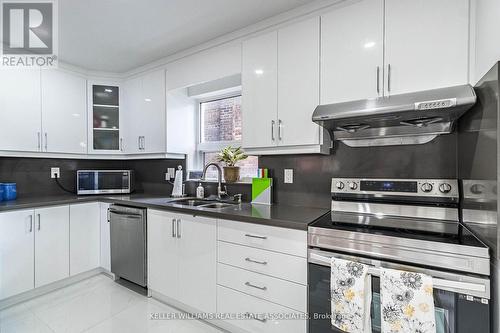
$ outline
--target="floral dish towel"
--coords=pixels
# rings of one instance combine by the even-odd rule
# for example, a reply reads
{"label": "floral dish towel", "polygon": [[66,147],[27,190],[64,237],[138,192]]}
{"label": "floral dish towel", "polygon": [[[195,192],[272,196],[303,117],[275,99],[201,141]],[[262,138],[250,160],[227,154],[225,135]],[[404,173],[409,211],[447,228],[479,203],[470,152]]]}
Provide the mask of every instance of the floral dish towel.
{"label": "floral dish towel", "polygon": [[435,333],[436,331],[432,277],[424,274],[401,271],[381,268],[380,284],[381,286],[381,323],[382,333]]}
{"label": "floral dish towel", "polygon": [[330,281],[331,297],[331,324],[335,327],[345,332],[354,333],[371,333],[370,306],[371,308],[371,277],[367,274],[369,266],[355,262],[339,259],[331,257],[331,277]]}

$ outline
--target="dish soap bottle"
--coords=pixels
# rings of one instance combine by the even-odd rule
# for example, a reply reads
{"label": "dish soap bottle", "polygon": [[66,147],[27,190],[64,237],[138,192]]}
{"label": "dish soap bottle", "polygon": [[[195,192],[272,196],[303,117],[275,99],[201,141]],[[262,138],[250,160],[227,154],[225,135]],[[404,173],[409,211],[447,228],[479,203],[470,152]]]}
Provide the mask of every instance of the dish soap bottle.
{"label": "dish soap bottle", "polygon": [[196,190],[196,195],[197,199],[203,199],[204,197],[204,189],[201,183],[199,183],[199,185]]}

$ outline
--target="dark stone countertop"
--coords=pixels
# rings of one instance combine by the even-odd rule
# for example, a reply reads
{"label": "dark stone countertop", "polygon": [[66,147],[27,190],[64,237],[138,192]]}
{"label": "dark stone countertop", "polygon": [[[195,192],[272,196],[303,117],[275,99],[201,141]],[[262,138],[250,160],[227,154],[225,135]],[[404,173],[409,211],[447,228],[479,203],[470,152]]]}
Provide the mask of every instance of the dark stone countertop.
{"label": "dark stone countertop", "polygon": [[280,204],[266,205],[253,205],[249,203],[244,203],[225,208],[218,210],[201,210],[196,208],[184,207],[173,207],[167,203],[173,199],[165,196],[154,196],[141,194],[125,195],[79,196],[69,195],[38,197],[22,197],[12,201],[0,201],[0,212],[5,211],[21,209],[26,209],[49,206],[90,202],[102,202],[113,203],[144,208],[150,208],[197,216],[204,216],[252,223],[301,230],[307,230],[307,226],[320,217],[329,212],[328,209],[284,205]]}

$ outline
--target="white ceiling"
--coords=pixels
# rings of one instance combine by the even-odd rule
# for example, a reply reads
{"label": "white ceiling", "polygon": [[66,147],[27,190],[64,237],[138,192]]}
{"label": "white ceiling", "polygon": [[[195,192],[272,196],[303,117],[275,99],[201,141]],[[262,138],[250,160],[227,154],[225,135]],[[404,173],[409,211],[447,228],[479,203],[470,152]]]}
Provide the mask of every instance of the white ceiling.
{"label": "white ceiling", "polygon": [[61,61],[91,70],[121,73],[215,38],[315,0],[59,0],[59,57]]}

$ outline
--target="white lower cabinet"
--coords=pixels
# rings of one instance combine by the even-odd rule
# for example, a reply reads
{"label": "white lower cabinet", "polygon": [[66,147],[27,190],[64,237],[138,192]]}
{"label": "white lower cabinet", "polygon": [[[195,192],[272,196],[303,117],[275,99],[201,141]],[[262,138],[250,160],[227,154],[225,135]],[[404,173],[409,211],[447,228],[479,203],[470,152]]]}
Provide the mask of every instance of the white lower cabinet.
{"label": "white lower cabinet", "polygon": [[147,225],[148,281],[148,285],[149,289],[156,291],[166,296],[174,299],[178,299],[178,270],[178,243],[175,232],[176,226],[176,217],[168,213],[148,209],[147,216]]}
{"label": "white lower cabinet", "polygon": [[100,266],[109,272],[111,271],[111,266],[110,233],[110,224],[108,211],[110,204],[108,203],[100,203],[100,262]]}
{"label": "white lower cabinet", "polygon": [[0,300],[28,291],[34,288],[34,211],[31,209],[0,213]]}
{"label": "white lower cabinet", "polygon": [[70,275],[72,276],[99,267],[100,257],[100,203],[91,203],[79,204],[70,206]]}
{"label": "white lower cabinet", "polygon": [[148,286],[152,290],[174,299],[192,308],[205,312],[212,313],[216,311],[216,219],[180,214],[175,214],[152,210],[148,210]]}
{"label": "white lower cabinet", "polygon": [[[55,206],[34,209],[18,210],[0,213],[0,301],[31,290],[40,287],[59,281],[74,275],[92,270],[99,267],[100,233],[100,204],[95,202],[82,204]],[[109,231],[107,235],[109,241]]]}
{"label": "white lower cabinet", "polygon": [[[248,332],[307,332],[307,231],[294,230],[256,224],[225,220],[218,220],[217,312],[223,314],[227,313],[251,316],[250,318],[226,321],[231,325]],[[265,316],[271,314],[277,317]]]}
{"label": "white lower cabinet", "polygon": [[35,232],[35,288],[63,279],[69,276],[69,205],[64,206],[59,206],[35,209],[35,224],[34,228]]}
{"label": "white lower cabinet", "polygon": [[238,319],[228,321],[233,325],[248,332],[263,333],[305,333],[307,330],[307,322],[305,318],[305,314],[277,304],[264,300],[221,286],[217,286],[217,308],[219,313],[237,314],[246,315],[248,319]]}
{"label": "white lower cabinet", "polygon": [[218,263],[217,278],[218,284],[271,302],[279,304],[304,313],[307,313],[307,305],[305,301],[307,298],[307,287],[304,285],[253,272],[227,265]]}

